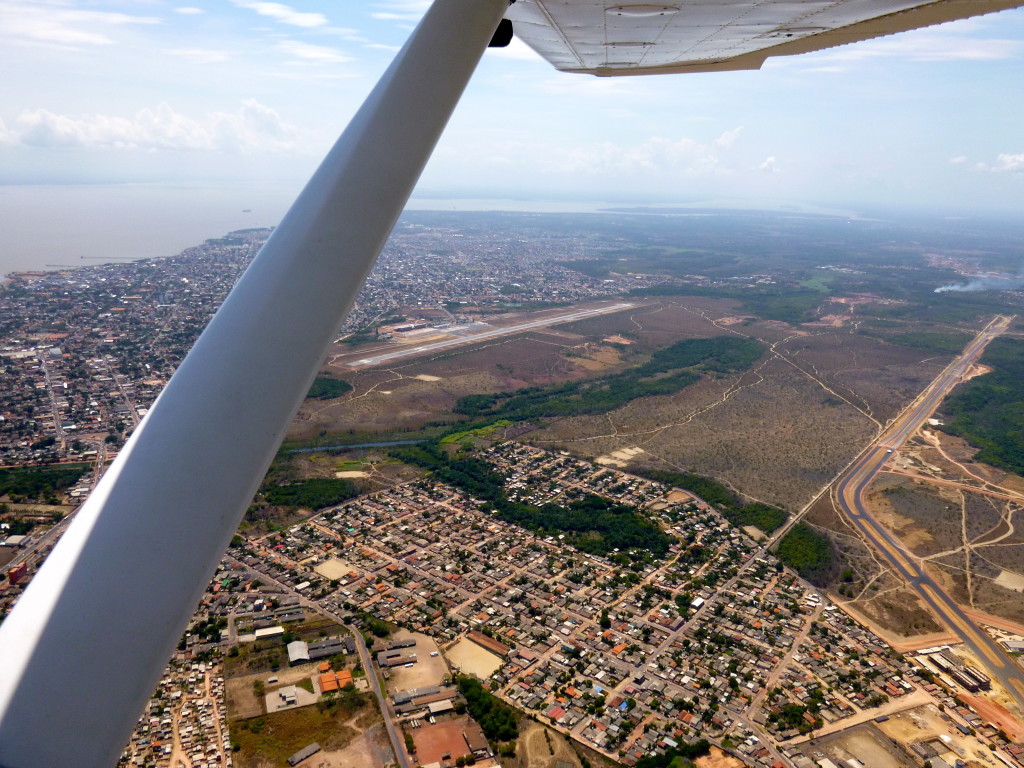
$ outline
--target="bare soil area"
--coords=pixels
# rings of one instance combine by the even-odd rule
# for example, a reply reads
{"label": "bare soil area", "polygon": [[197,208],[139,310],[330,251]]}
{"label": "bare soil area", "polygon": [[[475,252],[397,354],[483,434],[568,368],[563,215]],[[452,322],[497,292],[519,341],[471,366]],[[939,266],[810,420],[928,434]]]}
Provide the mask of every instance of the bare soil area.
{"label": "bare soil area", "polygon": [[837,764],[844,764],[851,758],[858,760],[861,764],[875,768],[915,768],[919,764],[872,724],[865,724],[812,742],[814,748],[829,756]]}
{"label": "bare soil area", "polygon": [[453,666],[459,668],[463,673],[467,673],[475,676],[484,681],[501,667],[502,659],[495,654],[488,651],[476,643],[466,638],[461,638],[445,650],[445,654],[451,662]]}
{"label": "bare soil area", "polygon": [[582,765],[576,752],[563,735],[538,723],[524,719],[520,726],[520,735],[516,745],[516,756],[512,758],[502,758],[501,762],[504,768],[554,768],[557,762],[566,762],[577,768]]}
{"label": "bare soil area", "polygon": [[717,747],[712,747],[709,755],[699,758],[695,762],[697,768],[743,768],[744,764],[741,760],[726,753]]}
{"label": "bare soil area", "polygon": [[448,666],[444,658],[440,653],[435,640],[430,636],[399,629],[393,634],[392,639],[396,640],[412,637],[417,641],[415,648],[404,649],[417,655],[417,661],[410,667],[403,666],[391,668],[388,683],[389,693],[417,688],[438,685],[449,672]]}

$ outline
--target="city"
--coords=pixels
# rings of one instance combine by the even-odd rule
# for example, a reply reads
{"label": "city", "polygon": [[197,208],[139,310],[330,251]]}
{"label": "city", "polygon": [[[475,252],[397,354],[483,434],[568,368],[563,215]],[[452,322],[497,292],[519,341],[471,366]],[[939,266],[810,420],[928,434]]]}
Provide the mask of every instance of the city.
{"label": "city", "polygon": [[[895,643],[827,587],[817,586],[779,558],[776,545],[791,524],[739,524],[718,498],[632,472],[633,448],[592,460],[566,449],[530,444],[525,426],[491,418],[491,423],[431,425],[404,443],[423,445],[446,433],[423,464],[403,442],[290,449],[319,474],[294,476],[280,469],[257,496],[256,513],[272,502],[274,485],[297,492],[314,480],[344,487],[338,502],[294,503],[269,519],[254,515],[237,534],[121,758],[122,766],[320,765],[522,765],[548,754],[574,766],[617,764],[650,768],[693,759],[698,766],[813,766],[1024,765],[1023,730],[1010,692],[992,680],[984,661],[947,632]],[[0,356],[3,474],[0,606],[7,613],[98,478],[140,421],[201,329],[270,232],[238,231],[165,259],[16,275],[5,285]],[[608,316],[628,309],[619,323],[633,322],[635,309],[661,312],[644,291],[775,289],[788,282],[756,271],[729,278],[622,270],[589,277],[585,249],[623,248],[615,237],[566,229],[561,237],[509,230],[498,237],[464,226],[407,222],[399,227],[337,340],[331,370],[373,368],[411,359],[456,357],[488,339],[595,321],[604,344],[627,351],[631,337],[607,330]],[[438,455],[469,463],[501,481],[500,493],[477,496],[426,468]],[[1005,652],[1020,653],[1024,637],[1009,623],[985,627]],[[316,404],[364,395],[330,377]],[[703,372],[722,377],[730,370],[718,363]],[[506,520],[509,508],[522,511],[521,523]],[[565,254],[577,247],[582,273]],[[838,594],[853,580],[844,570]]]}

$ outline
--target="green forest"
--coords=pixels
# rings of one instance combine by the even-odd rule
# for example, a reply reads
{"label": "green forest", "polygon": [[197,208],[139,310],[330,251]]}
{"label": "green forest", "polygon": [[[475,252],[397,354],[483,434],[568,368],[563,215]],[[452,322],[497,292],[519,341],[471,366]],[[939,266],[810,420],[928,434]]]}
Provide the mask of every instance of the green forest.
{"label": "green forest", "polygon": [[784,510],[760,502],[745,504],[723,484],[711,478],[685,472],[640,468],[629,468],[633,473],[670,486],[690,491],[719,510],[730,523],[738,527],[752,525],[769,535],[783,525],[789,517]]}
{"label": "green forest", "polygon": [[948,419],[945,430],[966,440],[978,449],[977,460],[1020,474],[1024,474],[1024,341],[1006,338],[998,338],[991,341],[980,361],[993,369],[990,373],[977,377],[962,385],[945,401],[942,408]]}
{"label": "green forest", "polygon": [[14,501],[22,499],[35,500],[43,499],[72,486],[89,470],[89,464],[74,464],[56,467],[38,468],[20,468],[0,469],[0,497],[7,495]]}
{"label": "green forest", "polygon": [[511,392],[463,396],[455,405],[455,412],[475,418],[501,418],[513,421],[526,421],[546,417],[563,417],[587,414],[600,414],[616,409],[637,398],[675,393],[699,380],[701,372],[723,374],[747,368],[762,355],[763,347],[758,341],[731,336],[722,336],[704,339],[687,339],[655,352],[648,362],[617,374],[547,387],[530,387]]}
{"label": "green forest", "polygon": [[429,469],[438,480],[459,488],[469,495],[487,503],[485,509],[500,519],[543,535],[565,534],[567,543],[582,551],[603,556],[612,555],[616,549],[623,553],[630,550],[638,550],[649,553],[647,557],[664,558],[673,540],[655,524],[637,513],[635,509],[591,494],[572,502],[567,506],[551,503],[539,507],[510,500],[505,493],[503,477],[486,461],[467,454],[451,456],[435,442],[411,446],[403,446],[392,449],[391,454],[404,462]]}
{"label": "green forest", "polygon": [[331,506],[358,495],[358,490],[351,481],[341,478],[314,478],[307,480],[294,482],[287,485],[267,484],[261,489],[264,497],[271,504],[286,507],[300,507],[316,510]]}
{"label": "green forest", "polygon": [[314,380],[306,397],[316,399],[332,399],[340,397],[353,389],[352,385],[343,380],[320,376]]}
{"label": "green forest", "polygon": [[815,531],[812,527],[800,521],[782,538],[775,553],[781,562],[797,571],[800,576],[816,584],[825,584],[830,577],[834,562],[834,556],[829,540]]}
{"label": "green forest", "polygon": [[518,737],[518,715],[515,710],[506,705],[486,690],[478,680],[470,676],[460,675],[457,679],[459,691],[466,700],[468,712],[479,725],[490,742],[510,741]]}

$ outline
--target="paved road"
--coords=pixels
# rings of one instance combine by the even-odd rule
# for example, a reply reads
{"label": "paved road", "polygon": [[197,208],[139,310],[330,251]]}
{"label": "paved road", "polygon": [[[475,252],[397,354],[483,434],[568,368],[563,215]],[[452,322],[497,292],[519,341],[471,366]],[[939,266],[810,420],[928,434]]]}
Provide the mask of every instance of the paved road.
{"label": "paved road", "polygon": [[578,320],[602,314],[617,312],[636,305],[629,303],[618,303],[613,305],[584,310],[579,310],[561,315],[544,317],[540,319],[505,327],[495,327],[488,331],[460,336],[442,341],[409,347],[392,352],[377,355],[347,363],[350,368],[358,368],[376,365],[409,356],[433,352],[450,347],[480,342],[502,336],[515,334],[529,330]]}
{"label": "paved road", "polygon": [[843,511],[943,622],[953,631],[1024,709],[1024,673],[996,642],[967,617],[964,611],[928,574],[920,565],[918,560],[873,517],[864,502],[864,493],[894,451],[899,449],[933,412],[942,400],[970,369],[991,339],[1004,331],[1009,323],[1008,319],[999,317],[991,322],[936,379],[914,406],[909,409],[866,450],[836,487],[836,495]]}

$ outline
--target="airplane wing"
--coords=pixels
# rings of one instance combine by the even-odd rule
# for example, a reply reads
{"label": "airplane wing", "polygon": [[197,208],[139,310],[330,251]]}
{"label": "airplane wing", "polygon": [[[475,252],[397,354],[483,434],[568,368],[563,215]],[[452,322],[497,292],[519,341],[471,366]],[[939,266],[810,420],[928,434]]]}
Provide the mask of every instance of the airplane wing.
{"label": "airplane wing", "polygon": [[520,0],[510,8],[507,0],[436,0],[252,264],[229,295],[0,628],[0,767],[103,768],[115,763],[325,355],[504,13],[520,36],[562,70],[602,75],[702,71],[760,66],[767,56],[802,52],[1024,4],[1024,0],[948,0],[926,3],[886,0],[686,0],[664,5],[614,4],[608,0]]}
{"label": "airplane wing", "polygon": [[1019,6],[1020,0],[805,0],[684,0],[661,4],[623,3],[619,0],[518,0],[505,15],[513,22],[515,34],[558,69],[567,72],[615,76],[759,69],[768,57],[805,53]]}

